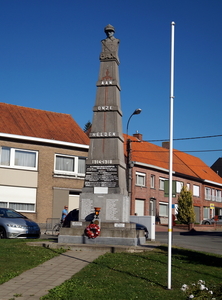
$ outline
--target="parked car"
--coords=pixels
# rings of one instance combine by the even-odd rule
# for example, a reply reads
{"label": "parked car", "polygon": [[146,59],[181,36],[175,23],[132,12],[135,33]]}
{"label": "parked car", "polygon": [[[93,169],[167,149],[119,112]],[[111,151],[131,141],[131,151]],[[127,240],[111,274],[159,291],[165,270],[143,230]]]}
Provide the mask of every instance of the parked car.
{"label": "parked car", "polygon": [[[67,215],[63,223],[62,227],[66,227],[69,228],[70,226],[70,222],[73,221],[78,221],[79,219],[79,210],[77,209],[73,209],[75,210],[70,211]],[[135,223],[136,225],[136,230],[143,230],[144,232],[144,236],[145,234],[146,239],[148,239],[148,232],[147,227],[141,224]],[[133,223],[135,222],[130,222]]]}
{"label": "parked car", "polygon": [[216,223],[216,224],[221,225],[222,225],[222,215],[217,215],[219,216],[214,216],[213,218],[204,220],[203,219],[202,224],[208,225]]}
{"label": "parked car", "polygon": [[[147,240],[148,238],[148,231],[147,227],[141,224],[135,223],[136,225],[136,230],[143,230],[144,231],[144,235]],[[135,222],[131,222],[129,223],[133,223]]]}
{"label": "parked car", "polygon": [[4,208],[0,208],[0,239],[5,238],[39,238],[41,233],[38,224],[37,224],[20,213],[12,209]]}
{"label": "parked car", "polygon": [[77,209],[73,209],[75,210],[70,211],[65,218],[64,222],[63,223],[62,227],[68,227],[69,229],[70,225],[70,222],[73,221],[78,221],[79,219],[79,210]]}

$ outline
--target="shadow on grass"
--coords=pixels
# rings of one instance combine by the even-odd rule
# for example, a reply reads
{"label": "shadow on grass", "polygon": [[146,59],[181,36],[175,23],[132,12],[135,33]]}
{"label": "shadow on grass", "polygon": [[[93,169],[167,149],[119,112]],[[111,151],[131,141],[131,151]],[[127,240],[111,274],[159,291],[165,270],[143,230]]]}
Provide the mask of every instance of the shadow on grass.
{"label": "shadow on grass", "polygon": [[[182,248],[178,248],[174,247],[176,248],[172,248],[172,257],[174,257],[178,259],[178,260],[182,260],[186,263],[192,264],[195,265],[199,265],[203,266],[203,267],[200,271],[196,270],[194,272],[201,275],[205,274],[208,275],[208,271],[204,269],[204,266],[215,267],[219,269],[221,269],[222,265],[222,256],[220,255],[213,255],[210,253],[199,252]],[[158,248],[165,252],[167,255],[168,251],[168,247],[166,246],[159,246]],[[217,278],[221,279],[221,273],[219,270],[218,275],[211,274],[211,276]],[[175,268],[180,268],[182,267],[175,264],[173,262],[172,265]],[[184,268],[183,266],[183,270],[186,270],[185,266]],[[187,270],[190,271],[189,267]]]}
{"label": "shadow on grass", "polygon": [[[204,265],[205,266],[214,267],[221,269],[222,265],[222,256],[220,255],[213,255],[210,253],[199,252],[197,251],[180,248],[173,247],[172,250],[172,267],[176,268],[177,269],[181,269],[181,265],[174,263],[173,258],[174,258],[179,261],[183,261],[188,264],[196,266],[198,265],[203,266],[200,270],[193,270],[193,272],[202,276],[203,274],[209,275],[208,271],[204,269]],[[152,261],[159,264],[166,265],[166,268],[168,263],[167,259],[155,259],[151,256],[144,256],[138,253],[134,253],[145,261]],[[157,249],[160,249],[167,258],[168,255],[168,247],[163,245],[157,247]],[[211,274],[212,277],[220,279],[222,278],[221,273],[220,271],[216,273],[219,275]],[[183,267],[183,271],[187,270],[188,271],[190,272],[190,268],[188,265],[186,268],[184,264]]]}
{"label": "shadow on grass", "polygon": [[[212,267],[216,267],[221,268],[222,266],[222,256],[214,254],[213,256],[211,253],[200,252],[192,250],[190,250],[182,248],[178,248],[174,247],[173,249],[172,247],[172,255],[178,255],[183,257],[183,259],[192,264],[199,264],[208,266]],[[165,252],[168,252],[168,247],[166,246],[159,246],[158,248]]]}
{"label": "shadow on grass", "polygon": [[[166,286],[161,284],[157,281],[153,280],[151,280],[142,276],[137,275],[127,271],[118,270],[117,268],[113,267],[111,267],[103,263],[95,261],[88,261],[74,256],[70,256],[70,255],[66,253],[63,253],[59,255],[61,255],[67,257],[72,258],[79,261],[86,262],[90,264],[93,264],[100,267],[104,267],[110,270],[124,274],[138,279],[138,278],[150,283],[154,284],[162,288],[166,289]],[[49,251],[56,252],[54,249],[47,247]],[[101,253],[102,256],[105,253]],[[125,254],[129,254],[131,253],[127,253]]]}

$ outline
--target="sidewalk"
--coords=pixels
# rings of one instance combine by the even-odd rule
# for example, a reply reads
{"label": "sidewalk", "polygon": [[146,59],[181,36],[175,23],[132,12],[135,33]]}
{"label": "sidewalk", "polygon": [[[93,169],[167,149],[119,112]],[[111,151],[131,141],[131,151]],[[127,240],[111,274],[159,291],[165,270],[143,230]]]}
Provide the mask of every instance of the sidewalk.
{"label": "sidewalk", "polygon": [[[203,225],[199,225],[195,224],[194,228],[190,230],[185,226],[183,227],[179,225],[175,226],[172,227],[173,232],[188,232],[192,233],[197,232],[222,232],[222,226]],[[155,232],[167,232],[168,230],[168,225],[155,225]]]}
{"label": "sidewalk", "polygon": [[99,249],[98,251],[92,251],[89,249],[83,250],[85,251],[70,250],[65,253],[58,256],[44,263],[39,266],[29,270],[14,278],[7,282],[0,285],[0,300],[18,299],[19,300],[39,300],[41,296],[46,295],[49,290],[61,284],[66,280],[70,278],[84,267],[103,254],[108,250]]}
{"label": "sidewalk", "polygon": [[[168,225],[155,225],[155,232],[168,232]],[[178,228],[177,229],[174,225],[172,228],[173,232],[186,232],[189,230]]]}

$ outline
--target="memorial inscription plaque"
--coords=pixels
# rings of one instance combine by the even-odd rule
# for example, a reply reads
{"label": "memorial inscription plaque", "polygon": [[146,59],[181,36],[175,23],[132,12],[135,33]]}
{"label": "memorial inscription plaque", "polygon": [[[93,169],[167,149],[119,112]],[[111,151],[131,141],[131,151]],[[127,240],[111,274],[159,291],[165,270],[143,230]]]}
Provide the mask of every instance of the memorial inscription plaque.
{"label": "memorial inscription plaque", "polygon": [[81,214],[81,219],[82,219],[86,218],[84,217],[94,212],[93,201],[92,199],[84,199],[84,201],[82,201]]}
{"label": "memorial inscription plaque", "polygon": [[87,165],[86,168],[85,187],[118,187],[118,169],[117,165],[106,165],[102,166],[92,165]]}
{"label": "memorial inscription plaque", "polygon": [[118,220],[117,214],[118,212],[118,199],[106,199],[106,216],[107,220],[113,221]]}

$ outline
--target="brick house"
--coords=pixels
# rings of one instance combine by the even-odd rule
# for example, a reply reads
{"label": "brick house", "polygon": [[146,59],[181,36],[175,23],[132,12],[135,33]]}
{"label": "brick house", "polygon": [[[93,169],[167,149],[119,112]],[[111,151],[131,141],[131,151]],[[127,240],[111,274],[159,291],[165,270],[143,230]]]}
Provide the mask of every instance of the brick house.
{"label": "brick house", "polygon": [[0,206],[13,208],[29,217],[40,224],[45,223],[47,218],[56,218],[61,217],[61,211],[64,205],[68,205],[70,210],[78,207],[79,195],[83,186],[85,173],[85,162],[88,152],[89,139],[87,136],[70,115],[66,114],[50,112],[41,110],[0,103],[1,116],[0,117]]}
{"label": "brick house", "polygon": [[222,176],[222,157],[221,157],[217,159],[211,167],[213,171],[215,171],[221,178]]}
{"label": "brick house", "polygon": [[[130,172],[129,181],[129,187],[131,202],[131,214],[137,213],[137,215],[153,215],[162,222],[167,222],[168,210],[168,197],[164,197],[164,181],[168,179],[169,169],[169,150],[167,149],[168,143],[163,143],[164,148],[142,140],[142,134],[134,134],[133,138],[125,135],[125,140],[130,139],[130,146],[125,148],[126,157],[129,157]],[[192,191],[194,207],[196,216],[196,223],[215,215],[222,214],[222,178],[217,174],[208,166],[198,158],[180,151],[174,149],[173,154],[173,180],[175,181],[176,197],[173,197],[173,213],[176,213],[177,201],[178,196],[183,185],[187,186],[188,189]]]}

